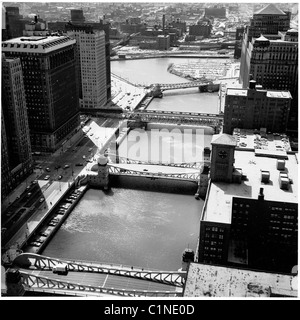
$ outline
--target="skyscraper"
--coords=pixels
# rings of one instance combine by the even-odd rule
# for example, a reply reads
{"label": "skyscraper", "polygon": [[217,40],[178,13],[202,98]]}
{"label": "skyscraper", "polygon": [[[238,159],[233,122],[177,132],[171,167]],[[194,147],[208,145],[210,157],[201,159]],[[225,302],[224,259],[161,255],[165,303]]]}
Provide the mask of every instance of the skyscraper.
{"label": "skyscraper", "polygon": [[32,160],[30,139],[25,96],[25,92],[21,62],[19,58],[11,58],[13,59],[2,57],[2,111],[2,146],[1,151],[2,155],[1,172],[1,196],[4,197],[6,195],[28,175],[32,172]]}
{"label": "skyscraper", "polygon": [[244,88],[248,88],[249,82],[252,78],[265,89],[284,90],[288,90],[292,96],[290,115],[288,125],[288,131],[293,132],[298,132],[298,31],[290,28],[290,13],[282,11],[272,4],[255,13],[250,26],[246,28],[242,43],[242,48],[240,72],[240,82]]}
{"label": "skyscraper", "polygon": [[28,35],[18,38],[8,40],[2,43],[2,51],[5,55],[5,57],[20,58],[23,72],[30,133],[31,146],[34,151],[53,152],[62,146],[68,136],[74,133],[80,124],[78,101],[78,86],[76,78],[75,45],[76,41],[66,36],[46,35],[41,24],[37,24],[41,36],[35,35],[34,29],[35,25],[33,24],[29,26],[32,30],[32,35]]}
{"label": "skyscraper", "polygon": [[71,10],[71,20],[69,23],[61,22],[56,22],[48,23],[49,29],[54,32],[59,30],[64,32],[68,32],[69,36],[71,33],[76,38],[78,47],[77,51],[76,58],[78,69],[79,95],[81,103],[83,98],[82,83],[81,66],[80,53],[79,32],[83,33],[84,29],[86,32],[99,31],[104,31],[105,35],[105,62],[106,90],[106,102],[109,102],[111,99],[111,77],[110,54],[110,24],[101,20],[98,22],[85,21],[84,15],[82,10]]}
{"label": "skyscraper", "polygon": [[107,92],[106,69],[105,40],[105,34],[103,30],[94,30],[91,26],[79,25],[74,26],[67,31],[68,36],[76,40],[77,48],[77,64],[80,69],[79,75],[81,83],[81,87],[82,95],[80,101],[80,107],[86,109],[102,108],[108,102]]}

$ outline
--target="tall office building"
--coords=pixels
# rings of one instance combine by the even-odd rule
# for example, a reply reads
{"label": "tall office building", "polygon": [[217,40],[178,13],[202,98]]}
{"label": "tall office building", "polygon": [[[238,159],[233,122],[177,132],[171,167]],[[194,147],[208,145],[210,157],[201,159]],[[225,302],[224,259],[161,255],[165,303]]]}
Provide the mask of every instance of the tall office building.
{"label": "tall office building", "polygon": [[242,148],[236,146],[239,137],[225,134],[215,135],[212,140],[211,164],[210,179],[207,194],[200,221],[200,231],[197,262],[207,263],[276,272],[291,273],[292,268],[298,263],[298,191],[297,172],[298,162],[296,154],[270,146],[281,141],[281,137],[265,133],[255,133],[255,141],[259,140],[264,148],[249,146]]}
{"label": "tall office building", "polygon": [[290,13],[282,11],[272,4],[262,9],[254,15],[250,26],[246,28],[242,43],[241,63],[240,70],[240,82],[244,88],[248,88],[251,77],[260,85],[265,89],[284,90],[288,90],[292,96],[290,115],[288,125],[288,131],[293,132],[298,132],[298,31],[289,28],[290,20]]}
{"label": "tall office building", "polygon": [[39,31],[42,35],[38,37],[33,29],[34,23],[27,28],[30,35],[8,40],[2,43],[2,50],[6,58],[20,58],[23,72],[25,90],[29,124],[31,145],[33,151],[52,152],[62,147],[67,137],[72,135],[76,131],[80,124],[78,101],[78,85],[76,81],[76,73],[75,50],[76,41],[66,36],[43,35],[42,26],[40,23],[38,26]]}
{"label": "tall office building", "polygon": [[6,195],[28,175],[32,172],[32,161],[30,137],[25,96],[25,92],[21,62],[19,58],[8,58],[2,57],[2,132],[2,146],[1,150],[2,154],[1,173],[1,196],[4,197]]}
{"label": "tall office building", "polygon": [[105,32],[102,30],[94,30],[91,26],[79,25],[74,25],[73,28],[69,27],[67,33],[69,37],[76,39],[77,47],[77,63],[80,68],[80,72],[79,74],[81,82],[82,96],[80,100],[80,107],[84,109],[97,109],[102,107],[108,102],[107,93],[106,68],[105,41]]}
{"label": "tall office building", "polygon": [[280,9],[273,4],[268,4],[268,5],[257,11],[253,14],[253,18],[250,21],[250,26],[248,26],[246,31],[247,35],[247,41],[251,42],[252,38],[258,38],[262,34],[266,36],[272,37],[272,35],[276,36],[280,31],[285,32],[290,29],[290,24],[291,12],[285,12]]}
{"label": "tall office building", "polygon": [[[73,35],[77,40],[77,44],[79,47],[80,43],[78,42],[79,38],[78,34],[86,30],[86,32],[99,31],[104,31],[105,35],[105,61],[106,93],[106,99],[108,103],[111,99],[111,77],[110,54],[110,24],[101,20],[98,22],[94,22],[86,21],[82,10],[71,10],[71,20],[69,23],[61,22],[49,22],[48,26],[51,31],[55,32],[59,30]],[[76,58],[78,69],[79,93],[81,104],[83,97],[82,85],[81,66],[80,53],[80,49],[77,49],[77,54]]]}
{"label": "tall office building", "polygon": [[250,129],[258,129],[262,127],[271,132],[286,132],[289,116],[291,102],[292,98],[289,91],[271,90],[263,90],[261,86],[257,86],[255,81],[251,79],[249,89],[236,88],[232,89],[228,88],[226,92],[224,112],[224,121],[223,132],[231,135],[235,128]]}

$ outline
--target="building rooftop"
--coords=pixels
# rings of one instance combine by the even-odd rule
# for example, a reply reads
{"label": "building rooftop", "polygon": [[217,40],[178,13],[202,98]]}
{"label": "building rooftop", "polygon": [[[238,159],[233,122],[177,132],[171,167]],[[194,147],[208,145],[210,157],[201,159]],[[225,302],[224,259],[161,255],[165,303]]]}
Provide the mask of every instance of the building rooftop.
{"label": "building rooftop", "polygon": [[282,10],[278,8],[273,4],[272,3],[254,13],[256,15],[286,15],[286,13],[282,11]]}
{"label": "building rooftop", "polygon": [[76,43],[76,39],[72,39],[67,36],[62,36],[52,35],[50,36],[24,36],[17,38],[12,39],[2,42],[2,51],[5,52],[9,51],[10,52],[24,52],[45,53],[50,52]]}
{"label": "building rooftop", "polygon": [[211,142],[211,144],[216,144],[227,145],[236,146],[236,140],[232,135],[226,134],[216,134],[218,135],[213,135]]}
{"label": "building rooftop", "polygon": [[[298,203],[298,161],[297,154],[288,154],[284,151],[257,149],[259,150],[237,148],[235,151],[235,161],[234,165],[237,170],[241,171],[244,177],[240,183],[211,182],[207,192],[206,205],[203,211],[203,220],[208,221],[229,224],[231,223],[233,197],[237,197],[254,199],[258,199],[260,188],[264,188],[264,199],[270,201],[276,201],[294,203]],[[280,189],[279,177],[281,172],[288,174],[288,190]],[[262,177],[262,171],[269,171],[269,182],[265,183],[261,181]],[[285,170],[277,170],[277,160],[285,161]]]}
{"label": "building rooftop", "polygon": [[268,133],[263,130],[243,129],[235,128],[232,135],[236,138],[237,144],[237,149],[249,149],[256,152],[259,150],[263,151],[272,152],[279,151],[277,152],[283,151],[286,157],[286,152],[291,151],[291,148],[288,137],[284,134],[274,133]]}
{"label": "building rooftop", "polygon": [[[256,91],[262,92],[266,92],[266,96],[269,98],[282,98],[291,99],[292,97],[289,91],[272,90],[262,89],[257,89],[256,87]],[[226,95],[231,96],[247,96],[248,94],[248,90],[253,90],[251,89],[233,88],[228,88],[226,94]]]}
{"label": "building rooftop", "polygon": [[184,293],[184,297],[249,297],[262,297],[279,296],[292,297],[296,298],[298,293],[297,276],[254,271],[218,266],[195,263],[191,263],[189,267]]}

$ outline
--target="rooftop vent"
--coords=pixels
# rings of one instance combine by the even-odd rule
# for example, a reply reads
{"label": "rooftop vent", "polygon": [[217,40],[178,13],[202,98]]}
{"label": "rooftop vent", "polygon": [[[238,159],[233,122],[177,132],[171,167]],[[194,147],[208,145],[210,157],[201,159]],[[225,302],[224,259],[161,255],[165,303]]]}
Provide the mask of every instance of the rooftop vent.
{"label": "rooftop vent", "polygon": [[261,182],[266,183],[266,184],[269,183],[270,179],[270,172],[265,170],[261,170]]}
{"label": "rooftop vent", "polygon": [[277,162],[277,170],[285,170],[285,160],[278,159]]}
{"label": "rooftop vent", "polygon": [[280,173],[279,175],[279,179],[280,189],[286,190],[290,189],[289,188],[290,181],[287,173]]}

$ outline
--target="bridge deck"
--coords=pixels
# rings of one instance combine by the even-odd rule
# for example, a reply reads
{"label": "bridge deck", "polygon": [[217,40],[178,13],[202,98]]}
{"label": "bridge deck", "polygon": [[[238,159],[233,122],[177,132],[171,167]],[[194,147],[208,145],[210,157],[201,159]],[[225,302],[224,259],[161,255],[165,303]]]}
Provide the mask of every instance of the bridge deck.
{"label": "bridge deck", "polygon": [[[58,275],[49,270],[36,270],[20,269],[21,272],[31,273],[29,274],[42,277],[47,277],[50,279],[54,279],[66,282],[75,283],[86,286],[100,287],[105,288],[113,288],[116,290],[134,290],[141,291],[145,290],[150,291],[171,292],[180,294],[182,293],[182,289],[171,285],[163,284],[145,280],[126,277],[108,274],[94,273],[84,272],[75,272],[69,271],[68,275]],[[58,287],[51,288],[42,286],[42,288],[48,290],[57,291]],[[36,282],[31,288],[37,288],[38,286]],[[83,293],[85,294],[88,292],[84,291]],[[41,289],[41,284],[39,286]]]}
{"label": "bridge deck", "polygon": [[143,173],[156,174],[160,173],[165,174],[195,174],[200,173],[200,169],[190,168],[175,167],[149,164],[151,165],[143,164],[127,164],[123,163],[119,164],[115,164],[109,163],[109,167],[110,166],[122,169],[129,170],[137,171]]}

